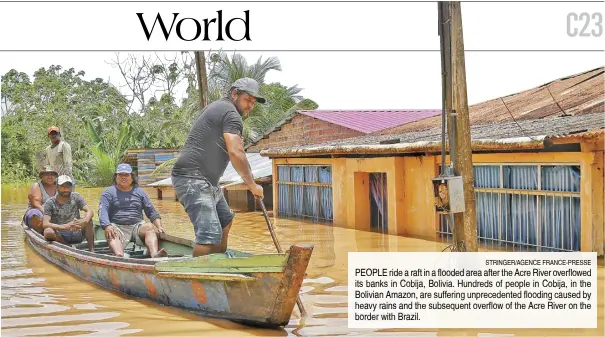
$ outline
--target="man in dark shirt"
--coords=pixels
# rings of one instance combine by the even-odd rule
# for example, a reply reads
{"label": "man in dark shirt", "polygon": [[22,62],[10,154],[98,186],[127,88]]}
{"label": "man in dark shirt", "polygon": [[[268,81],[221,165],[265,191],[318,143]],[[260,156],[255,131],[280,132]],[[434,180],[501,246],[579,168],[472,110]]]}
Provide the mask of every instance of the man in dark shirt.
{"label": "man in dark shirt", "polygon": [[[145,191],[138,186],[130,165],[121,162],[114,175],[114,185],[105,189],[101,195],[99,208],[100,226],[104,229],[106,238],[110,247],[116,256],[124,257],[124,248],[128,243],[133,242],[140,247],[147,246],[151,257],[162,257],[168,255],[164,248],[158,250],[158,242],[157,233],[165,232],[162,226],[160,216],[154,207]],[[143,211],[152,223],[144,221]]]}
{"label": "man in dark shirt", "polygon": [[254,196],[263,198],[263,188],[255,183],[243,146],[243,123],[242,116],[246,116],[254,108],[255,102],[265,103],[265,99],[259,95],[259,83],[251,78],[241,78],[232,84],[229,95],[208,105],[195,121],[184,146],[172,170],[172,181],[177,198],[184,208],[193,224],[195,235],[193,257],[226,251],[228,235],[234,216],[225,199],[219,186],[219,180],[230,161]]}

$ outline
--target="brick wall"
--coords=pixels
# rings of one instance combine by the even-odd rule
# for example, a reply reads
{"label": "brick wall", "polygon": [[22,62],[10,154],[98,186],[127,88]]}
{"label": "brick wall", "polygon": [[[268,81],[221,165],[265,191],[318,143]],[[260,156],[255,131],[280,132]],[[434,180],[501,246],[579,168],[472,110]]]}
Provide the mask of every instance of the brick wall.
{"label": "brick wall", "polygon": [[281,126],[281,130],[272,132],[267,138],[262,139],[254,145],[247,149],[248,152],[257,152],[263,149],[283,147],[291,147],[321,143],[341,139],[355,137],[364,135],[364,133],[304,115],[298,114],[289,122]]}

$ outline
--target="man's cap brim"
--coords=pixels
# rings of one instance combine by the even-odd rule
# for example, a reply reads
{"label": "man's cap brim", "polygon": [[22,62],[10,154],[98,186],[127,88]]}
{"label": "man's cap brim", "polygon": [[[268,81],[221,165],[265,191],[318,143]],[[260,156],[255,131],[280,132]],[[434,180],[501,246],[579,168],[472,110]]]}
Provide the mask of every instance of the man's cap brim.
{"label": "man's cap brim", "polygon": [[266,99],[258,94],[257,93],[253,93],[246,91],[248,94],[254,97],[255,97],[257,102],[262,104],[266,103]]}

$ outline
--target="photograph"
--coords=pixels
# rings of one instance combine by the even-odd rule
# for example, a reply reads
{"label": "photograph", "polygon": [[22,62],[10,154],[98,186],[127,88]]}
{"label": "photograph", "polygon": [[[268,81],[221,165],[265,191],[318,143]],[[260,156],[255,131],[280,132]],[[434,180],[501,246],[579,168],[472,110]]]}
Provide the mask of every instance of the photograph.
{"label": "photograph", "polygon": [[404,336],[440,337],[605,336],[605,74],[602,1],[200,1],[0,1],[1,231],[1,284],[0,333],[4,336]]}

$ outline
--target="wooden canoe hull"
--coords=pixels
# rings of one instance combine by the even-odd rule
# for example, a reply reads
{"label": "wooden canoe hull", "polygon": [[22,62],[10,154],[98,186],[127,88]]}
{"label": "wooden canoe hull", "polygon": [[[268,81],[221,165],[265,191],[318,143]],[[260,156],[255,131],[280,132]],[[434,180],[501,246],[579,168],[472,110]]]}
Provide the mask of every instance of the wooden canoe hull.
{"label": "wooden canoe hull", "polygon": [[171,271],[170,266],[158,271],[161,264],[153,261],[136,261],[128,258],[110,257],[81,250],[59,243],[46,241],[41,235],[24,226],[26,239],[36,252],[51,262],[78,277],[106,288],[139,298],[146,298],[160,304],[177,308],[203,316],[224,319],[236,322],[267,327],[278,327],[287,325],[295,304],[313,248],[312,246],[294,246],[285,254],[283,268],[273,267],[268,272],[258,271],[243,273],[233,273],[231,268],[227,273],[210,272],[200,273],[193,269],[185,273],[182,268]]}

